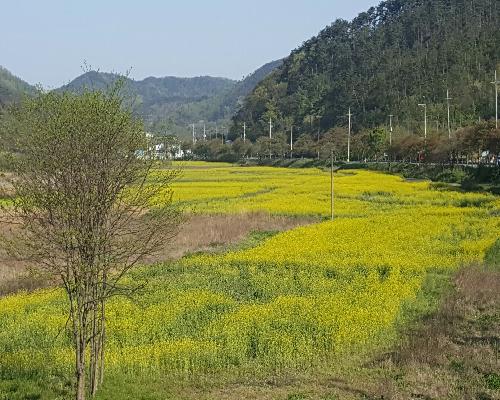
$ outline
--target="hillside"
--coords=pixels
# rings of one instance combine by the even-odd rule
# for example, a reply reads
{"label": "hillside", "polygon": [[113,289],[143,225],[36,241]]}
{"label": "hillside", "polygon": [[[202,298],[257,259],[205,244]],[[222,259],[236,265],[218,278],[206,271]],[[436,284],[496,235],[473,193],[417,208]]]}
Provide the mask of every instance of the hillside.
{"label": "hillside", "polygon": [[433,130],[442,131],[447,129],[446,94],[449,88],[451,98],[452,128],[494,116],[494,88],[491,83],[496,63],[500,62],[500,3],[496,0],[389,0],[360,14],[352,22],[337,20],[291,53],[284,61],[283,66],[260,83],[246,99],[242,108],[234,119],[233,132],[245,121],[253,138],[267,133],[269,117],[273,119],[276,131],[287,129],[293,124],[298,133],[324,132],[335,126],[347,126],[348,107],[352,107],[354,130],[387,124],[392,113],[397,130],[418,133],[423,124],[423,110],[418,104],[427,103],[429,123]]}
{"label": "hillside", "polygon": [[[141,80],[126,79],[125,89],[134,100],[134,107],[136,111],[145,121],[150,126],[162,121],[169,121],[171,125],[186,125],[194,120],[190,118],[196,117],[195,121],[202,119],[203,111],[199,105],[208,99],[221,95],[235,86],[236,82],[225,78],[217,78],[205,76],[190,78],[166,77],[159,78],[151,77]],[[58,90],[80,91],[83,87],[94,89],[104,89],[118,78],[115,74],[90,71],[78,77]],[[182,111],[185,109],[197,111],[194,116]]]}
{"label": "hillside", "polygon": [[[236,81],[224,78],[216,78],[207,76],[190,78],[166,77],[159,78],[151,77],[141,80],[126,79],[126,89],[133,99],[136,112],[143,118],[150,129],[180,134],[188,134],[187,125],[201,121],[212,122],[228,120],[233,116],[242,100],[249,94],[260,81],[281,64],[281,61],[274,61],[265,65],[241,81]],[[78,77],[58,90],[78,91],[85,87],[96,89],[104,89],[118,77],[114,74],[91,71]]]}
{"label": "hillside", "polygon": [[15,76],[6,69],[0,66],[0,107],[8,103],[19,100],[23,94],[35,93],[35,88],[19,78]]}
{"label": "hillside", "polygon": [[249,95],[261,81],[277,68],[281,66],[284,60],[280,60],[273,61],[264,65],[240,81],[227,93],[222,97],[222,107],[229,109],[231,114],[236,112],[238,107],[242,106],[245,97]]}

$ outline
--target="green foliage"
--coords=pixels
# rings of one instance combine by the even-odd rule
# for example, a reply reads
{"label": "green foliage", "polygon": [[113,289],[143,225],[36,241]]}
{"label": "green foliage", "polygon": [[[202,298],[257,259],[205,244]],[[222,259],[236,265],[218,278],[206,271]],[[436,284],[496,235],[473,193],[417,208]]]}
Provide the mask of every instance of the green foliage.
{"label": "green foliage", "polygon": [[500,268],[500,239],[499,239],[486,251],[484,261],[487,266]]}
{"label": "green foliage", "polygon": [[487,387],[491,390],[500,390],[500,375],[496,373],[490,373],[485,375],[485,379]]}
{"label": "green foliage", "polygon": [[[149,130],[163,134],[167,133],[185,136],[189,133],[187,125],[198,121],[211,122],[221,122],[229,120],[240,105],[244,97],[252,91],[258,82],[280,65],[283,61],[279,60],[267,64],[257,70],[252,74],[240,81],[205,76],[190,78],[165,77],[161,78],[150,77],[140,81],[126,79],[126,88],[129,96],[134,99],[133,103],[137,114],[143,118]],[[78,77],[58,90],[80,92],[84,88],[89,88],[97,90],[104,90],[108,87],[117,79],[118,75],[94,71],[90,71]],[[209,127],[210,131],[215,131],[215,127],[212,123]]]}
{"label": "green foliage", "polygon": [[243,107],[234,119],[236,128],[245,120],[254,136],[265,135],[267,119],[272,114],[277,131],[287,129],[285,121],[290,117],[299,134],[314,135],[319,128],[324,133],[331,127],[347,125],[347,111],[350,106],[354,114],[354,132],[388,124],[389,114],[394,114],[395,134],[414,132],[423,133],[423,112],[417,103],[426,103],[430,127],[447,133],[446,92],[449,88],[452,99],[452,129],[494,115],[494,88],[491,82],[496,64],[500,58],[500,29],[500,6],[496,0],[460,1],[434,0],[387,0],[363,13],[351,22],[338,20],[292,52],[281,67],[261,82],[247,98]]}

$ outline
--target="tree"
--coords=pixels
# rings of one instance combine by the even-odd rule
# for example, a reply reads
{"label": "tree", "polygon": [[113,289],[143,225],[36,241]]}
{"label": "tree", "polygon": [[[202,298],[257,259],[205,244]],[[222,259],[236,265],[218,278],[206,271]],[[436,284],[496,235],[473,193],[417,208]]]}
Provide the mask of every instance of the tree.
{"label": "tree", "polygon": [[232,145],[232,149],[239,159],[250,156],[251,148],[252,146],[250,141],[245,141],[241,138],[237,138],[233,143]]}
{"label": "tree", "polygon": [[268,156],[271,158],[272,153],[272,149],[271,147],[272,143],[272,139],[269,138],[265,136],[262,136],[257,139],[256,144],[256,150],[259,157],[259,159],[266,158],[264,157]]}
{"label": "tree", "polygon": [[348,134],[346,129],[342,128],[335,128],[328,131],[323,137],[320,142],[320,156],[325,159],[329,159],[332,155],[336,161],[337,159],[345,156],[347,151],[347,138]]}
{"label": "tree", "polygon": [[488,151],[492,154],[498,154],[500,151],[500,129],[495,129],[495,122],[493,121],[484,121],[480,123],[460,129],[456,134],[457,139],[460,147],[463,152],[470,157],[477,155],[478,160],[482,151]]}
{"label": "tree", "polygon": [[360,143],[363,148],[363,151],[361,151],[362,158],[365,158],[376,161],[382,156],[385,148],[385,144],[387,136],[387,132],[382,128],[374,128],[360,134],[358,143]]}
{"label": "tree", "polygon": [[271,152],[278,158],[285,158],[285,154],[288,152],[289,148],[287,141],[286,135],[283,133],[277,133],[272,137],[271,142]]}
{"label": "tree", "polygon": [[294,155],[307,158],[310,157],[314,157],[314,143],[311,138],[308,134],[302,134],[295,143],[294,146]]}
{"label": "tree", "polygon": [[266,135],[270,115],[276,125],[291,118],[297,130],[303,133],[317,134],[317,124],[322,132],[345,123],[345,115],[350,106],[354,112],[353,133],[388,124],[388,116],[392,114],[411,132],[423,129],[423,115],[419,103],[427,103],[429,120],[429,134],[437,120],[437,128],[446,126],[447,103],[446,98],[447,89],[452,98],[452,127],[467,126],[478,120],[494,116],[494,87],[490,84],[494,70],[498,69],[500,32],[499,28],[500,8],[497,0],[451,1],[447,0],[386,0],[362,13],[352,21],[337,20],[293,51],[283,62],[282,66],[258,84],[245,100],[233,120],[236,127],[245,122],[259,135]]}
{"label": "tree", "polygon": [[149,155],[142,123],[132,117],[130,111],[123,108],[123,100],[117,83],[107,93],[84,91],[81,95],[52,92],[29,99],[10,111],[7,128],[11,138],[16,138],[15,145],[16,153],[12,160],[13,177],[10,182],[14,191],[13,206],[9,211],[9,222],[19,225],[15,238],[8,241],[10,251],[50,275],[66,292],[68,303],[68,323],[75,351],[76,400],[84,400],[87,391],[93,396],[103,380],[106,333],[106,304],[110,297],[127,293],[138,288],[123,284],[123,278],[130,269],[146,256],[152,254],[175,235],[182,214],[173,206],[170,185],[178,170],[162,170],[161,174],[149,174],[154,163]]}
{"label": "tree", "polygon": [[419,154],[423,151],[424,147],[424,142],[422,138],[416,135],[407,135],[405,136],[401,136],[394,140],[389,152],[392,158],[410,162],[419,160]]}

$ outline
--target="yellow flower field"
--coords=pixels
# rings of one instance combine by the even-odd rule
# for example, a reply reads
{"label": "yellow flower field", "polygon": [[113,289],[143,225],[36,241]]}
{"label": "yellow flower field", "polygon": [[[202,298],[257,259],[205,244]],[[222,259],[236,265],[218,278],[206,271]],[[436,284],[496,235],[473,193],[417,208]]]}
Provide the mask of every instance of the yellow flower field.
{"label": "yellow flower field", "polygon": [[[493,195],[432,190],[428,182],[406,182],[400,177],[364,171],[340,171],[335,177],[335,218],[275,235],[253,248],[219,254],[197,254],[170,264],[142,267],[129,278],[135,282],[148,282],[147,289],[134,299],[116,298],[111,302],[108,314],[107,368],[111,371],[184,374],[253,365],[272,370],[308,366],[339,352],[363,348],[377,342],[389,341],[403,306],[415,298],[428,271],[435,268],[454,269],[462,265],[481,261],[487,248],[495,242],[500,232],[500,200]],[[183,176],[174,184],[174,199],[192,211],[202,213],[234,213],[264,211],[276,214],[330,216],[330,173],[314,169],[284,169],[260,167],[236,167],[226,164],[184,163]],[[30,376],[34,374],[59,372],[70,373],[72,365],[71,343],[64,332],[65,304],[63,292],[46,290],[31,294],[21,294],[0,299],[0,376]]]}

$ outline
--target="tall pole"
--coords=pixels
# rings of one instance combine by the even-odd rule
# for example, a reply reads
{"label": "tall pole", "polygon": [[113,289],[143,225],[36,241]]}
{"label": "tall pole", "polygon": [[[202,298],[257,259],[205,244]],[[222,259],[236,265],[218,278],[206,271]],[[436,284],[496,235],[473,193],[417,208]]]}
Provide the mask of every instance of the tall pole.
{"label": "tall pole", "polygon": [[351,119],[352,115],[351,112],[351,108],[349,108],[349,112],[348,115],[349,119],[348,128],[348,134],[347,153],[347,161],[349,164],[350,160],[350,150],[351,132]]}
{"label": "tall pole", "polygon": [[447,98],[446,96],[447,104],[447,114],[448,138],[451,139],[451,128],[450,111],[450,100],[452,100],[452,99],[449,95],[449,91],[447,88]]}
{"label": "tall pole", "polygon": [[206,134],[206,124],[204,124],[203,127],[203,137],[205,141],[207,137]]}
{"label": "tall pole", "polygon": [[317,115],[316,117],[318,120],[317,137],[317,158],[319,161],[320,157],[320,148],[319,144],[320,140],[320,128],[321,120],[322,116],[321,115]]}
{"label": "tall pole", "polygon": [[216,122],[215,129],[215,137],[217,140],[218,136],[218,126]]}
{"label": "tall pole", "polygon": [[389,114],[390,122],[390,130],[389,141],[391,147],[392,145],[392,137],[393,131],[392,118],[395,116],[391,114],[390,116]]}
{"label": "tall pole", "polygon": [[243,140],[245,144],[246,142],[246,122],[244,122],[243,127]]}
{"label": "tall pole", "polygon": [[334,183],[333,164],[333,149],[331,149],[331,193],[331,219],[333,222],[334,218]]}
{"label": "tall pole", "polygon": [[269,122],[269,154],[269,158],[272,159],[271,138],[272,140],[272,120],[270,117]]}
{"label": "tall pole", "polygon": [[425,104],[420,104],[418,105],[424,108],[424,139],[428,138],[427,137],[427,105]]}
{"label": "tall pole", "polygon": [[496,129],[498,129],[498,84],[500,83],[497,78],[497,72],[495,68],[495,78],[494,82],[490,82],[495,85],[495,100],[496,118],[495,117],[496,124]]}
{"label": "tall pole", "polygon": [[427,139],[427,106],[425,106],[424,109],[424,116],[425,124],[424,135],[424,139]]}
{"label": "tall pole", "polygon": [[293,125],[291,125],[290,134],[290,158],[293,158]]}
{"label": "tall pole", "polygon": [[192,124],[192,136],[193,144],[197,143],[196,142],[195,126],[195,124]]}

